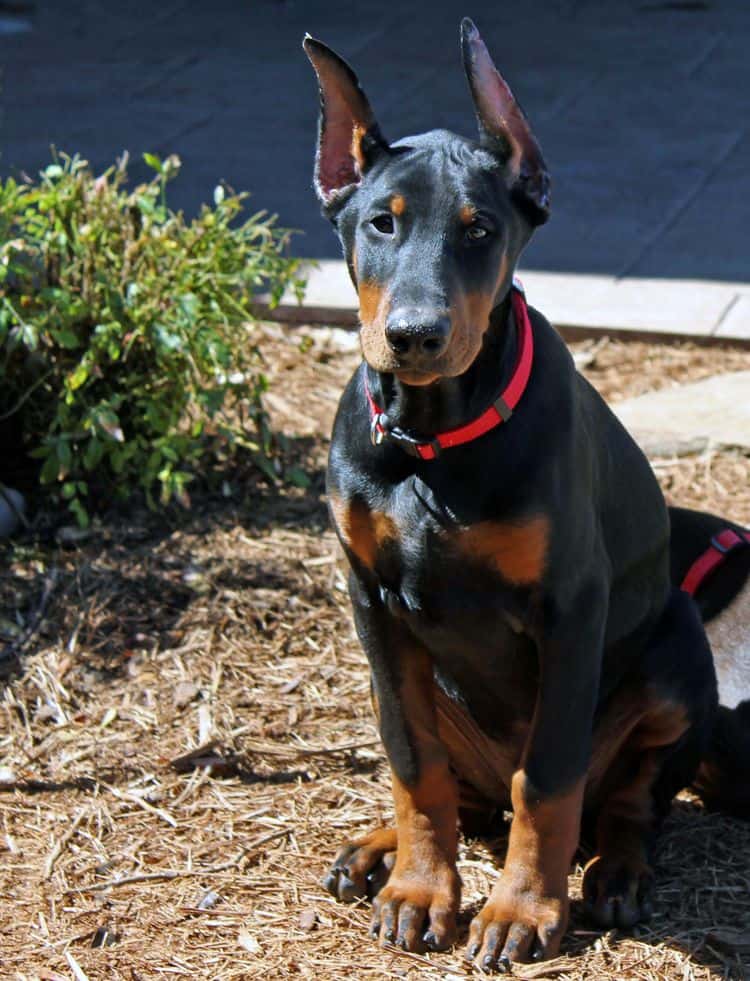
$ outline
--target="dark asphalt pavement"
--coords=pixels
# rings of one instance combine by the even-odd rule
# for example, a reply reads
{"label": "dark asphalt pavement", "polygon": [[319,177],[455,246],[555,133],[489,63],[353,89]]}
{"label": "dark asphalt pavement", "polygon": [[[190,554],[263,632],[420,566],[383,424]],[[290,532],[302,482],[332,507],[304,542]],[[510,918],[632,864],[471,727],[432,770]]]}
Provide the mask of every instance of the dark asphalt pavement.
{"label": "dark asphalt pavement", "polygon": [[[356,68],[387,136],[394,138],[437,126],[473,135],[473,113],[459,58],[458,23],[466,13],[475,19],[500,69],[525,108],[545,152],[554,180],[553,218],[529,249],[525,265],[540,269],[625,275],[750,281],[750,68],[750,4],[745,0],[518,0],[392,4],[363,0],[346,3],[280,0],[179,0],[118,2],[57,0],[0,2],[1,127],[0,175],[36,171],[49,160],[49,144],[84,155],[98,170],[127,148],[135,162],[143,151],[180,154],[184,167],[171,195],[174,203],[191,211],[210,197],[218,178],[253,192],[252,206],[278,212],[283,223],[303,230],[295,248],[300,255],[337,256],[336,241],[320,217],[310,184],[318,97],[313,76],[299,44],[306,29],[338,49]],[[145,167],[136,161],[132,175],[145,177]]]}

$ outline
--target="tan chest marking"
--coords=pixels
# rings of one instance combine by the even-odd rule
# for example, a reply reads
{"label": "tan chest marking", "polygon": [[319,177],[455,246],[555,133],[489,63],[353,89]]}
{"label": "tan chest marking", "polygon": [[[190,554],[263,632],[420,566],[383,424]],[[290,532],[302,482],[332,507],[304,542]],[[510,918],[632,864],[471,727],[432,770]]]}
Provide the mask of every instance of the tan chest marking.
{"label": "tan chest marking", "polygon": [[549,520],[545,515],[539,515],[521,522],[508,523],[491,521],[479,522],[454,534],[454,542],[458,549],[469,558],[488,564],[498,571],[504,579],[515,585],[528,585],[541,581],[546,563],[549,535]]}
{"label": "tan chest marking", "polygon": [[365,565],[370,569],[374,568],[378,552],[388,543],[398,540],[398,529],[393,519],[383,512],[369,509],[365,503],[359,500],[344,501],[332,494],[330,504],[334,520],[344,543],[357,557]]}

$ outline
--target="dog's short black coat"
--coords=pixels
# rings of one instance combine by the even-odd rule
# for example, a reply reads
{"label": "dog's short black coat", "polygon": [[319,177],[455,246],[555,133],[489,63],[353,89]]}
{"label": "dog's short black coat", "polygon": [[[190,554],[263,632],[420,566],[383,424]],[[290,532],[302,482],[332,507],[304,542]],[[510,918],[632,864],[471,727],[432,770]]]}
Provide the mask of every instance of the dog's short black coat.
{"label": "dog's short black coat", "polygon": [[[373,932],[408,949],[443,948],[453,942],[460,887],[456,866],[457,819],[472,820],[512,805],[514,813],[504,873],[470,930],[469,951],[487,970],[556,953],[567,922],[567,875],[583,822],[592,835],[595,856],[586,868],[583,897],[600,924],[628,926],[650,913],[652,877],[648,857],[655,831],[675,792],[690,782],[707,750],[717,715],[717,680],[698,605],[677,587],[687,568],[725,521],[712,516],[676,511],[672,526],[659,486],[643,454],[591,386],[577,373],[564,343],[539,312],[529,309],[534,341],[533,369],[519,405],[509,419],[480,438],[442,452],[436,460],[419,460],[389,439],[373,445],[367,389],[392,426],[427,439],[475,418],[491,405],[514,372],[518,340],[509,292],[519,253],[549,213],[549,179],[539,146],[471,21],[463,21],[462,50],[480,129],[478,143],[440,130],[388,145],[352,70],[326,46],[308,37],[304,43],[320,83],[321,114],[315,188],[340,237],[360,302],[364,360],[343,395],[335,423],[328,474],[332,519],[351,565],[350,590],[358,634],[371,665],[374,704],[393,776],[396,829],[380,829],[342,849],[325,882],[343,900],[374,894]],[[715,577],[705,617],[717,614],[743,588],[750,563],[743,557]]]}

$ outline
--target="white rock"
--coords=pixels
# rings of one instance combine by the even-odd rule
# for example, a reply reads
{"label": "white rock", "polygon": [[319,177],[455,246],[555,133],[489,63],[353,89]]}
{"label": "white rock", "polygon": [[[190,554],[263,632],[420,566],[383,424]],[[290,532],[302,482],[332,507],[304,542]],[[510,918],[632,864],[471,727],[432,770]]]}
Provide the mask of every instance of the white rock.
{"label": "white rock", "polygon": [[694,452],[708,446],[735,446],[750,448],[750,370],[714,376],[701,381],[677,386],[616,403],[612,406],[613,410],[644,450],[651,455],[681,455],[686,452]]}

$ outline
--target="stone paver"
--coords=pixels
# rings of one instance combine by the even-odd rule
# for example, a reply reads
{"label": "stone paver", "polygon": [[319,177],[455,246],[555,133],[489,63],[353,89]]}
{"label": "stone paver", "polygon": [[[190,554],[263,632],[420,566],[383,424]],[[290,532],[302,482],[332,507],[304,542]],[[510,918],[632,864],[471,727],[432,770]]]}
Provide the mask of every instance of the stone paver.
{"label": "stone paver", "polygon": [[715,331],[715,336],[723,338],[741,338],[750,342],[750,295],[744,292],[737,295],[736,299],[727,310],[726,314]]}
{"label": "stone paver", "polygon": [[116,4],[102,0],[39,0],[4,6],[0,23],[0,174],[37,171],[47,161],[49,143],[84,154],[97,169],[109,165],[125,147],[132,153],[134,179],[146,176],[139,155],[145,150],[180,153],[185,168],[172,193],[175,204],[194,212],[220,178],[254,193],[252,205],[278,212],[283,223],[304,232],[295,245],[296,254],[332,258],[338,247],[318,212],[310,185],[317,102],[313,76],[299,45],[306,29],[338,48],[356,66],[386,133],[393,138],[439,125],[474,135],[473,113],[458,54],[458,22],[467,11],[474,17],[538,133],[553,174],[553,218],[532,243],[524,262],[528,269],[601,276],[750,282],[750,181],[747,100],[747,39],[750,34],[750,4],[745,0],[693,3],[670,0],[520,0],[456,2],[445,0],[390,6],[374,0],[353,0],[345,6],[325,0],[258,0],[254,2],[181,0]]}
{"label": "stone paver", "polygon": [[612,408],[646,453],[652,456],[678,455],[708,446],[740,446],[750,449],[750,370],[719,375],[697,382],[678,386],[617,403]]}

